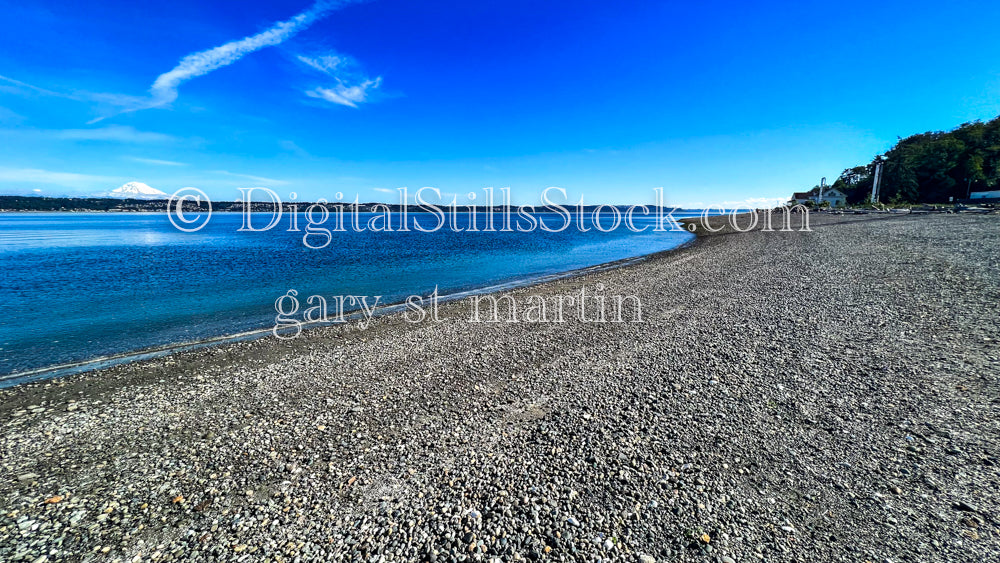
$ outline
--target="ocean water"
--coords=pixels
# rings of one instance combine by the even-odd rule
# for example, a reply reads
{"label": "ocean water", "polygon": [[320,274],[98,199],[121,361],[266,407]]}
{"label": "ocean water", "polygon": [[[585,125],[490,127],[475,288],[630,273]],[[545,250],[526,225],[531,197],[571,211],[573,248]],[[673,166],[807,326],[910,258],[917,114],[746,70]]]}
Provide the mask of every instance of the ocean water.
{"label": "ocean water", "polygon": [[[238,232],[243,217],[235,213],[216,213],[206,228],[190,234],[177,230],[163,213],[65,213],[26,214],[0,213],[0,384],[9,384],[21,375],[48,368],[273,327],[275,299],[295,288],[304,306],[308,295],[354,295],[381,296],[380,304],[397,302],[415,294],[427,295],[436,288],[444,295],[516,283],[674,248],[694,238],[687,232],[631,232],[622,226],[610,233],[580,231],[575,224],[562,232],[456,232],[447,228],[434,232],[335,232],[327,248],[311,249],[302,244],[302,232],[287,232],[289,217],[268,232]],[[458,226],[467,229],[470,218],[460,214]],[[544,216],[549,225],[561,225],[561,218]],[[267,224],[267,215],[253,218],[256,226]],[[655,221],[636,218],[637,228]],[[485,215],[476,218],[480,229],[485,225]],[[427,217],[421,224],[432,225],[436,222]]]}

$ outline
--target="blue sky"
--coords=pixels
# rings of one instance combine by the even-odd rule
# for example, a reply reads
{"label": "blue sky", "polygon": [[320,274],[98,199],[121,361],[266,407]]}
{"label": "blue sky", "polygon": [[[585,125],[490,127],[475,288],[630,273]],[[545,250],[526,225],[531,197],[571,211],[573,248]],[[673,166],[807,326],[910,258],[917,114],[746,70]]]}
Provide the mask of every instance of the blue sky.
{"label": "blue sky", "polygon": [[0,194],[90,195],[136,180],[168,193],[186,186],[197,186],[215,199],[237,199],[239,187],[264,186],[306,201],[341,193],[367,201],[395,201],[395,188],[433,186],[450,195],[510,186],[516,203],[535,203],[544,187],[558,186],[589,203],[650,203],[654,188],[663,186],[668,202],[689,206],[787,196],[888,149],[898,137],[1000,115],[1000,42],[995,40],[1000,4],[989,2],[572,2],[250,2],[207,5],[203,1],[74,3],[37,1],[28,4],[3,0],[0,10]]}

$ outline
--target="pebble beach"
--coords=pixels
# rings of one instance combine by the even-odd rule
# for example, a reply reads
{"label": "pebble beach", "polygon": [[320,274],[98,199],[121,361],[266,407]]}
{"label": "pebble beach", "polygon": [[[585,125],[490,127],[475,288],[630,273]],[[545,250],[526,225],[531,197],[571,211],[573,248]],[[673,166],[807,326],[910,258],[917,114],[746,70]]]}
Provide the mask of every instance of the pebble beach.
{"label": "pebble beach", "polygon": [[471,323],[466,301],[442,305],[442,322],[408,323],[399,313],[376,318],[363,330],[352,324],[309,330],[294,340],[264,339],[210,347],[0,391],[0,561],[637,561],[749,562],[760,561],[992,561],[1000,557],[1000,215],[813,215],[811,232],[720,232],[629,265],[505,292],[518,301],[533,295],[577,294],[583,286],[640,298],[642,322]]}

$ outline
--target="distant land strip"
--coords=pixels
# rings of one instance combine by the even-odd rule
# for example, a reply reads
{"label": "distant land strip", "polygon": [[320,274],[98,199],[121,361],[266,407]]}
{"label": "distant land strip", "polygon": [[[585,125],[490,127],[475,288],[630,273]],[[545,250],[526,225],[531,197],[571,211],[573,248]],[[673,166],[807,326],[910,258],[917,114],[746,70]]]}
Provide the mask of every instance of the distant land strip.
{"label": "distant land strip", "polygon": [[[169,199],[150,200],[119,198],[80,198],[0,195],[0,212],[32,211],[37,212],[165,212],[168,208]],[[421,206],[368,202],[358,204],[358,212],[382,212],[387,209],[394,213],[401,212],[405,206],[407,212],[432,212],[431,208]],[[212,212],[244,212],[243,200],[231,201],[211,201]],[[275,212],[275,204],[269,201],[255,201],[250,203],[250,212]],[[292,212],[293,204],[300,214],[310,207],[314,202],[282,202],[282,212]],[[456,208],[466,211],[473,209],[479,212],[493,211],[500,212],[505,208],[501,205],[489,206],[457,205]],[[586,205],[581,208],[587,212],[592,212],[601,207],[605,209],[612,207],[624,212],[630,205]],[[183,203],[184,210],[208,210],[207,203],[197,203],[186,199]],[[329,208],[340,205],[350,209],[355,205],[351,202],[323,203]],[[558,208],[539,205],[534,208],[539,212],[559,212]],[[701,212],[702,210],[664,207],[668,212]],[[572,212],[579,210],[577,205],[565,204],[564,208]],[[451,204],[434,204],[441,209],[451,209]],[[646,205],[652,214],[656,212],[656,205]],[[511,205],[514,211],[518,206]]]}

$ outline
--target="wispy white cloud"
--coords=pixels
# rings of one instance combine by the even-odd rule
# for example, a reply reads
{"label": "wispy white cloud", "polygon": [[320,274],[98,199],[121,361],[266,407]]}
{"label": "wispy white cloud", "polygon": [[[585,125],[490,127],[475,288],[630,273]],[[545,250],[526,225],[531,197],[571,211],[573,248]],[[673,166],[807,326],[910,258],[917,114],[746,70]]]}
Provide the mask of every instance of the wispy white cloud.
{"label": "wispy white cloud", "polygon": [[[133,111],[149,104],[148,98],[123,94],[111,93],[91,92],[83,90],[73,90],[69,92],[59,92],[43,88],[12,78],[0,75],[0,92],[5,91],[23,96],[40,95],[55,97],[80,102],[92,102],[96,104],[110,115],[118,114],[124,111]],[[87,121],[88,126],[106,118],[107,115]]]}
{"label": "wispy white cloud", "polygon": [[[279,45],[342,6],[360,0],[317,0],[311,7],[287,20],[277,22],[259,33],[183,57],[174,68],[158,76],[150,88],[148,96],[135,96],[122,94],[75,91],[69,94],[52,91],[0,75],[0,89],[9,88],[23,93],[30,92],[88,102],[95,102],[104,114],[89,121],[89,126],[115,115],[147,109],[167,106],[177,100],[180,86],[185,82],[236,62],[245,56],[265,48]],[[345,55],[328,54],[314,57],[298,56],[299,61],[313,69],[335,78],[336,84],[330,88],[318,87],[306,92],[308,96],[352,107],[368,100],[370,91],[379,88],[382,78],[370,79],[352,72],[351,67],[357,66],[354,60]]]}
{"label": "wispy white cloud", "polygon": [[0,123],[9,124],[14,124],[23,122],[25,118],[21,115],[13,111],[8,108],[0,106]]}
{"label": "wispy white cloud", "polygon": [[88,102],[93,102],[96,104],[95,111],[103,114],[88,121],[86,125],[92,125],[102,121],[111,116],[153,107],[150,103],[150,99],[146,97],[114,93],[102,93],[78,92],[77,96]]}
{"label": "wispy white cloud", "polygon": [[71,97],[67,94],[61,93],[49,90],[26,83],[15,79],[0,75],[0,82],[3,82],[13,86],[23,91],[26,90],[32,92],[50,96],[63,97]]}
{"label": "wispy white cloud", "polygon": [[390,189],[386,188],[376,187],[371,189],[373,189],[373,191],[390,194],[395,194],[399,193],[395,190]]}
{"label": "wispy white cloud", "polygon": [[354,59],[348,56],[334,53],[330,53],[325,55],[310,57],[299,55],[298,60],[312,69],[332,77],[337,83],[329,88],[317,87],[305,92],[307,96],[338,104],[356,108],[358,104],[368,101],[369,91],[378,89],[382,81],[382,76],[371,79],[359,73],[356,69],[359,65]]}
{"label": "wispy white cloud", "polygon": [[186,166],[186,163],[167,160],[156,159],[137,157],[127,157],[133,161],[148,164],[168,166]]}
{"label": "wispy white cloud", "polygon": [[160,133],[140,131],[130,126],[123,126],[114,125],[106,127],[87,129],[69,129],[52,131],[51,135],[57,139],[68,140],[77,140],[110,141],[132,143],[142,143],[165,142],[176,140],[172,136]]}
{"label": "wispy white cloud", "polygon": [[291,140],[280,140],[279,145],[282,149],[289,152],[301,157],[309,157],[311,156],[307,151]]}
{"label": "wispy white cloud", "polygon": [[0,135],[4,135],[9,140],[20,139],[54,141],[94,141],[131,144],[144,144],[169,143],[179,140],[175,137],[161,133],[138,130],[130,126],[119,126],[118,125],[96,128],[68,129],[52,129],[14,128],[0,129]]}
{"label": "wispy white cloud", "polygon": [[285,185],[289,183],[287,181],[252,175],[231,172],[224,170],[213,170],[212,173],[220,174],[228,176],[251,180],[258,183],[276,185]]}
{"label": "wispy white cloud", "polygon": [[328,54],[315,57],[308,57],[298,54],[297,59],[308,66],[314,69],[327,74],[332,74],[339,68],[354,65],[353,59],[345,55],[333,54]]}
{"label": "wispy white cloud", "polygon": [[177,98],[177,88],[184,82],[194,77],[201,76],[224,66],[230,65],[246,55],[266,47],[277,45],[283,42],[342,4],[344,2],[321,0],[313,4],[310,8],[286,21],[278,22],[263,32],[204,51],[191,54],[183,58],[175,68],[159,76],[151,88],[152,101],[156,105],[168,104]]}
{"label": "wispy white cloud", "polygon": [[[129,96],[111,96],[106,101],[113,104],[119,104],[121,108],[117,113],[122,113],[166,106],[178,99],[178,89],[185,82],[236,62],[247,55],[267,47],[279,45],[326,15],[353,0],[318,0],[309,8],[287,20],[275,23],[262,32],[209,49],[190,54],[182,58],[174,68],[158,76],[151,87],[149,98],[137,98]],[[91,121],[92,124],[110,116],[103,116]]]}
{"label": "wispy white cloud", "polygon": [[338,80],[338,84],[331,88],[316,88],[305,93],[308,96],[321,99],[338,104],[356,108],[358,103],[362,103],[368,100],[368,89],[377,89],[381,83],[381,76],[373,80],[366,80],[359,84],[352,86],[348,86]]}
{"label": "wispy white cloud", "polygon": [[50,184],[69,187],[90,187],[97,185],[118,182],[120,178],[113,177],[37,169],[0,167],[0,182],[16,182]]}

